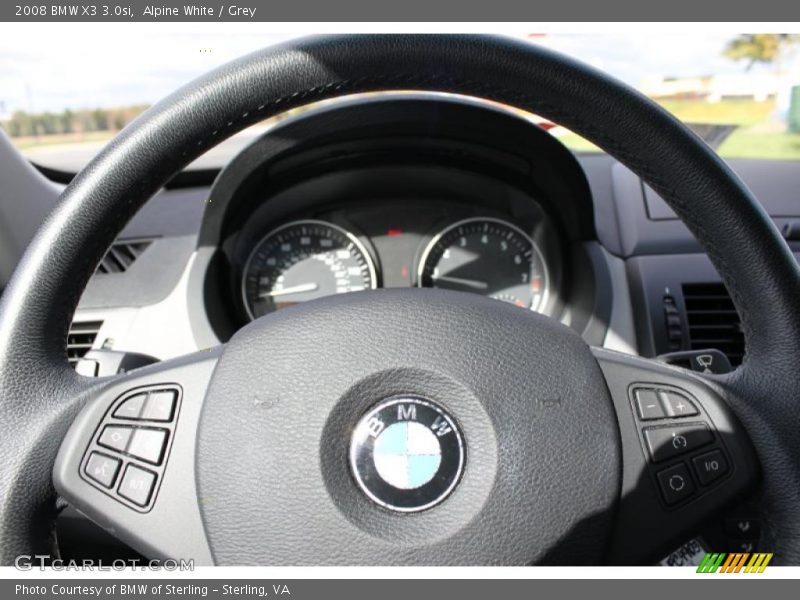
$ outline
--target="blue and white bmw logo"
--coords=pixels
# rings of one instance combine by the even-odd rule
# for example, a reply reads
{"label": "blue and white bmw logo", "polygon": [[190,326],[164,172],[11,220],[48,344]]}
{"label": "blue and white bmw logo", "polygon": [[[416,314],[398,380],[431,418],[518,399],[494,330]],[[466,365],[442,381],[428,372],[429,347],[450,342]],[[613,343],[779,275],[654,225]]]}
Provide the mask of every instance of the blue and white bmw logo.
{"label": "blue and white bmw logo", "polygon": [[361,418],[353,434],[350,449],[350,463],[353,474],[360,487],[369,498],[383,507],[402,512],[420,511],[432,507],[446,498],[456,486],[463,470],[465,459],[463,437],[454,419],[438,404],[418,398],[404,397],[390,399],[380,403]]}

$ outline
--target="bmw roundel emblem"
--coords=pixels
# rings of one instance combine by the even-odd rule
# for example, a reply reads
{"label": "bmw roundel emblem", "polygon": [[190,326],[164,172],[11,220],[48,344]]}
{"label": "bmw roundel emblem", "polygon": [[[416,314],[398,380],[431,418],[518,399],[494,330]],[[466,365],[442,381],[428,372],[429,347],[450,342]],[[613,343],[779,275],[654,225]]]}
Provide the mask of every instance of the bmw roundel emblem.
{"label": "bmw roundel emblem", "polygon": [[364,493],[376,503],[386,508],[402,512],[413,512],[430,508],[445,499],[457,485],[464,467],[465,453],[463,438],[456,422],[441,406],[426,400],[410,397],[387,399],[374,407],[361,418],[353,433],[350,449],[350,465],[356,481]]}

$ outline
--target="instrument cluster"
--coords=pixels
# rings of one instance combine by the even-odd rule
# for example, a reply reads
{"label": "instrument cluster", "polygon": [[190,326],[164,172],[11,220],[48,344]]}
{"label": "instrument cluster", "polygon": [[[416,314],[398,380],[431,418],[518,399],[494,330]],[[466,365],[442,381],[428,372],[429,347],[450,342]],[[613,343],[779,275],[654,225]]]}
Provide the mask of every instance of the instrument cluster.
{"label": "instrument cluster", "polygon": [[[528,310],[548,312],[553,283],[552,267],[548,265],[544,222],[523,224],[492,214],[476,214],[448,220],[435,212],[426,219],[423,211],[406,210],[336,211],[322,217],[288,220],[273,227],[253,244],[242,269],[241,280],[242,303],[249,319],[253,319],[294,304],[335,294],[361,292],[383,287],[431,287],[478,294]],[[395,227],[386,223],[393,215],[410,227]]]}
{"label": "instrument cluster", "polygon": [[302,113],[281,122],[242,150],[217,177],[206,204],[198,242],[203,254],[196,271],[202,275],[206,314],[215,338],[226,340],[249,321],[296,304],[340,294],[377,294],[379,289],[426,287],[481,295],[498,302],[554,317],[586,334],[594,343],[601,338],[605,312],[596,318],[597,300],[609,297],[596,292],[609,282],[598,253],[586,243],[596,239],[593,201],[585,173],[573,154],[550,134],[515,113],[470,99],[411,96],[359,98]]}

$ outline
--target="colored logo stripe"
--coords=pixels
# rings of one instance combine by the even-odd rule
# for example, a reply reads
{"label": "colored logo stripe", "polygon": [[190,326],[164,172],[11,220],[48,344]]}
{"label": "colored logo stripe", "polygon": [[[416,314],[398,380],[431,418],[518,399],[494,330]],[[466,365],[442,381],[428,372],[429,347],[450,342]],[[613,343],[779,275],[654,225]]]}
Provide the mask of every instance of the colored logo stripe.
{"label": "colored logo stripe", "polygon": [[755,553],[745,569],[744,573],[763,573],[773,556],[773,553]]}
{"label": "colored logo stripe", "polygon": [[726,554],[724,553],[707,553],[696,571],[699,573],[715,573],[725,558]]}
{"label": "colored logo stripe", "polygon": [[718,571],[721,573],[763,573],[773,556],[773,553],[707,553],[698,567],[696,572],[701,573],[714,573]]}

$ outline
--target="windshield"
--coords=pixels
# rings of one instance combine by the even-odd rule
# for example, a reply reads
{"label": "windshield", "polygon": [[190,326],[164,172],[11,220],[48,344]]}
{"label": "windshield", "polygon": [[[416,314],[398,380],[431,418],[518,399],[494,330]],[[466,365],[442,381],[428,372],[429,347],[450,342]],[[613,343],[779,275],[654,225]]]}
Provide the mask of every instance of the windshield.
{"label": "windshield", "polygon": [[[119,24],[59,26],[54,23],[27,24],[3,25],[0,40],[0,124],[17,146],[34,163],[57,171],[76,172],[115,134],[151,104],[206,71],[243,54],[310,32],[294,31],[279,36],[256,24],[227,24],[224,28],[193,24]],[[693,128],[724,157],[800,160],[800,36],[785,34],[673,34],[646,32],[642,33],[584,34],[550,34],[520,33],[516,37],[564,52],[603,70],[639,89]],[[268,122],[241,133],[192,164],[192,168],[219,168],[267,126]],[[575,152],[597,152],[591,144],[555,124],[541,123]]]}

